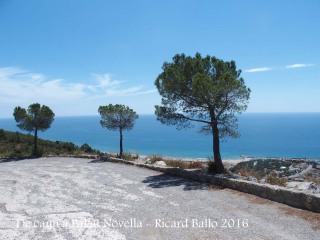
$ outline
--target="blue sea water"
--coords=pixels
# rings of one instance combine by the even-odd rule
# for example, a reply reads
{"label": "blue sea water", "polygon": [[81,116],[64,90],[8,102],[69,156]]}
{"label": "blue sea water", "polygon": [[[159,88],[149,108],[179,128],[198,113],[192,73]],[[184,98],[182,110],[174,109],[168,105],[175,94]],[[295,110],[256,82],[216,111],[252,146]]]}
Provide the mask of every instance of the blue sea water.
{"label": "blue sea water", "polygon": [[[241,155],[257,157],[293,157],[320,158],[320,113],[248,113],[243,115],[239,116],[239,129],[241,137],[237,139],[228,139],[221,143],[221,154],[223,159],[239,159]],[[165,156],[195,158],[206,158],[212,156],[212,137],[197,133],[198,127],[185,130],[177,130],[173,127],[166,126],[157,121],[155,115],[142,115],[137,121],[133,130],[124,133],[124,150],[128,152],[134,152],[144,155],[155,154]],[[91,146],[102,151],[115,152],[119,152],[119,132],[115,131],[110,131],[100,126],[100,116],[84,117],[56,117],[51,128],[46,131],[39,134],[39,137],[50,140],[58,140],[74,142],[75,144],[80,145],[87,143]],[[0,128],[12,131],[20,131],[16,126],[14,119],[0,119]]]}

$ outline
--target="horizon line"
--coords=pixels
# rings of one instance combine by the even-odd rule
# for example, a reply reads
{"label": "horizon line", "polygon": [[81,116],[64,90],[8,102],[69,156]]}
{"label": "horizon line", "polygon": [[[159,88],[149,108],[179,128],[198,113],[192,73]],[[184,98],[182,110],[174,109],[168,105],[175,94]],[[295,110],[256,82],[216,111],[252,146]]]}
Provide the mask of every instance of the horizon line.
{"label": "horizon line", "polygon": [[[241,114],[237,114],[237,115],[254,114],[320,114],[320,110],[319,112],[246,112]],[[98,114],[94,115],[58,115],[54,117],[62,118],[65,117],[65,118],[72,117],[100,117],[100,115],[96,115]],[[155,114],[153,113],[142,113],[144,114],[139,114],[137,115],[144,116],[155,116]],[[14,117],[12,116],[8,117],[0,117],[0,119],[14,119]]]}

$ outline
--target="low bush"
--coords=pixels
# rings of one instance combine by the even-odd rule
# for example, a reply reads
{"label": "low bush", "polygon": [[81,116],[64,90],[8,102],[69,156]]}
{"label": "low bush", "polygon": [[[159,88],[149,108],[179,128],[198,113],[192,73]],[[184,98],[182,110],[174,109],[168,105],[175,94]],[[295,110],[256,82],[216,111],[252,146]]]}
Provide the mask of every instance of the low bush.
{"label": "low bush", "polygon": [[4,130],[2,129],[0,129],[0,140],[5,140],[6,139],[6,135]]}
{"label": "low bush", "polygon": [[[135,160],[139,158],[139,155],[137,154],[129,153],[127,152],[122,154],[122,159],[125,160],[131,161]],[[117,155],[118,158],[121,156]]]}
{"label": "low bush", "polygon": [[202,163],[198,161],[193,161],[195,162],[189,162],[188,168],[190,169],[194,169],[203,168],[203,164]]}
{"label": "low bush", "polygon": [[203,166],[201,162],[195,161],[191,162],[189,161],[185,161],[181,159],[167,159],[157,155],[152,155],[154,156],[149,156],[147,162],[145,163],[152,164],[153,164],[159,161],[161,161],[165,162],[167,166],[172,167],[174,167],[184,169],[191,169],[202,168]]}
{"label": "low bush", "polygon": [[[292,163],[287,161],[271,160],[261,160],[257,159],[259,160],[254,160],[241,162],[239,163],[235,166],[231,168],[230,167],[230,171],[236,173],[240,171],[247,171],[251,173],[255,173],[255,177],[257,178],[261,178],[270,174],[272,171],[281,169],[279,168],[283,166],[287,168],[283,171],[283,175],[288,176],[289,174],[289,167]],[[246,170],[241,170],[241,169],[245,169]]]}
{"label": "low bush", "polygon": [[271,173],[267,176],[266,181],[268,183],[274,185],[283,186],[285,187],[287,183],[287,179],[286,178],[282,178],[278,177],[276,173]]}
{"label": "low bush", "polygon": [[259,180],[260,178],[261,180],[261,176],[258,173],[246,168],[240,168],[236,173],[244,177],[254,177]]}
{"label": "low bush", "polygon": [[84,144],[79,148],[82,150],[86,153],[93,153],[94,151],[95,150],[91,148],[93,147],[91,147],[86,143]]}
{"label": "low bush", "polygon": [[[30,157],[32,154],[34,137],[30,134],[24,134],[17,132],[13,132],[7,131],[0,129],[0,157],[17,157],[21,158],[26,157]],[[87,154],[86,150],[90,150],[92,154],[98,154],[99,151],[92,149],[88,144],[88,148],[85,149],[82,144],[82,148],[77,146],[71,142],[53,141],[44,140],[39,138],[38,141],[38,156],[59,155],[69,154],[72,155]]]}
{"label": "low bush", "polygon": [[189,164],[188,163],[188,162],[180,160],[174,160],[164,159],[163,161],[165,162],[167,166],[179,168],[184,169],[188,169]]}

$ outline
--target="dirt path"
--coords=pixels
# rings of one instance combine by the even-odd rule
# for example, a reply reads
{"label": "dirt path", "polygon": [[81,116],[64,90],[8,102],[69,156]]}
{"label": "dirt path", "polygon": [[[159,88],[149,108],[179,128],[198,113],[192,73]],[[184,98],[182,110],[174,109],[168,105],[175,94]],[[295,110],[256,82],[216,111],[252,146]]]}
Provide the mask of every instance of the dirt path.
{"label": "dirt path", "polygon": [[40,158],[42,159],[25,160],[0,163],[0,239],[291,239],[319,239],[320,231],[320,214],[313,213],[297,209],[239,192],[168,176],[153,171],[132,166],[112,163],[92,163],[88,160],[82,159],[54,158]]}

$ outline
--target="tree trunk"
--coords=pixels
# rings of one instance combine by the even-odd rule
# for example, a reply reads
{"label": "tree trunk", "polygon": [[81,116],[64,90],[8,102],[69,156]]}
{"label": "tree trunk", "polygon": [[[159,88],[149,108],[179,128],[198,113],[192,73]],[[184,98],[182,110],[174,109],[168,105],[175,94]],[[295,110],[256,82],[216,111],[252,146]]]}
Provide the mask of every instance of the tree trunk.
{"label": "tree trunk", "polygon": [[216,173],[222,173],[224,172],[224,168],[221,157],[220,152],[220,145],[219,130],[216,122],[215,120],[212,124],[212,128],[213,142],[213,148],[214,158],[216,169]]}
{"label": "tree trunk", "polygon": [[34,142],[33,156],[38,156],[38,152],[37,141],[38,140],[37,133],[38,129],[36,128],[35,127]]}
{"label": "tree trunk", "polygon": [[123,139],[122,141],[123,137],[122,132],[122,128],[120,128],[120,158],[122,158],[123,150]]}

